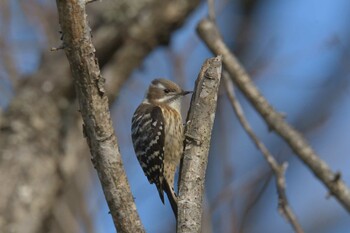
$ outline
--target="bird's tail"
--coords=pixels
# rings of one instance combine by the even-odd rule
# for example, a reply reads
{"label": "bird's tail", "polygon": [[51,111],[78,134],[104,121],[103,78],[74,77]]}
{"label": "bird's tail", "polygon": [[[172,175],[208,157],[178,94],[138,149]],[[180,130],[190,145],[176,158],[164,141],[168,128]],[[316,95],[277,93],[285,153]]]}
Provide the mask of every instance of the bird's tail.
{"label": "bird's tail", "polygon": [[163,181],[157,181],[159,182],[155,182],[156,186],[157,189],[161,200],[164,205],[164,197],[162,185],[163,187],[164,185]]}
{"label": "bird's tail", "polygon": [[177,202],[177,195],[176,195],[174,190],[169,183],[165,180],[163,183],[164,190],[166,193],[168,197],[168,199],[170,203],[176,219],[177,221],[177,213],[178,209]]}

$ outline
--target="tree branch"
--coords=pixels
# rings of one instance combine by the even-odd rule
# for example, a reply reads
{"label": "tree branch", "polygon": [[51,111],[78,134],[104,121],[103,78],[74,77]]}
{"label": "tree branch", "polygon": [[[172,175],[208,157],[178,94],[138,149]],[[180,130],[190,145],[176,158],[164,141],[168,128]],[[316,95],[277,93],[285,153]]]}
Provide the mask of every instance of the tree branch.
{"label": "tree branch", "polygon": [[194,93],[191,100],[191,106],[186,121],[184,155],[179,186],[178,213],[177,233],[186,232],[197,233],[201,232],[203,194],[206,168],[207,168],[208,155],[210,145],[211,133],[214,121],[217,102],[217,94],[221,76],[222,63],[221,62],[221,56],[208,59],[203,65],[196,81]]}
{"label": "tree branch", "polygon": [[59,16],[59,20],[63,34],[63,41],[66,54],[70,64],[80,108],[84,123],[84,133],[87,139],[90,149],[94,165],[98,173],[106,199],[108,203],[117,231],[122,232],[145,232],[138,215],[136,209],[123,167],[122,161],[112,123],[108,104],[108,100],[104,90],[104,80],[100,74],[100,72],[95,55],[95,49],[91,41],[90,27],[87,24],[85,8],[85,0],[56,0]]}
{"label": "tree branch", "polygon": [[237,59],[230,51],[224,43],[214,23],[205,19],[200,22],[197,29],[200,36],[214,54],[223,54],[223,62],[233,81],[263,118],[271,130],[273,130],[284,139],[299,158],[311,169],[314,174],[328,189],[331,195],[334,195],[347,211],[350,212],[350,191],[342,179],[339,173],[332,172],[328,165],[319,157],[301,134],[284,120],[283,116],[274,110],[273,108],[261,94],[251,80],[251,79]]}
{"label": "tree branch", "polygon": [[[130,24],[123,35],[124,44],[114,55],[110,67],[111,78],[107,78],[107,86],[106,84],[107,93],[111,94],[110,98],[114,99],[119,92],[114,91],[124,83],[134,69],[140,65],[145,57],[152,49],[160,44],[168,44],[171,32],[182,24],[190,13],[199,5],[200,0],[179,0],[175,1],[171,0],[163,0],[153,3],[153,11],[143,11],[138,20]],[[114,64],[120,64],[117,66]]]}
{"label": "tree branch", "polygon": [[285,178],[284,174],[287,166],[287,163],[280,165],[266,147],[259,139],[255,134],[249,124],[249,123],[245,117],[243,110],[235,95],[234,88],[232,84],[228,74],[224,71],[223,73],[224,85],[231,104],[238,119],[242,126],[256,146],[261,152],[268,163],[272,170],[275,175],[276,181],[276,186],[278,195],[279,203],[279,209],[281,213],[290,224],[297,233],[304,233],[297,219],[289,205],[285,189],[286,185]]}

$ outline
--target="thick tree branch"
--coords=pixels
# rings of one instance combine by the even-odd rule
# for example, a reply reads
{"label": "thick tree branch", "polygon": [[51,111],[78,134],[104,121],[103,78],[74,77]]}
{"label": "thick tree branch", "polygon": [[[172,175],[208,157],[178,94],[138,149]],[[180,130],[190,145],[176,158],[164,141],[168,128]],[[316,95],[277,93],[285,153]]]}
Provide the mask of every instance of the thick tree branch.
{"label": "thick tree branch", "polygon": [[203,194],[204,188],[205,174],[207,166],[208,156],[212,129],[214,121],[217,102],[217,94],[221,76],[222,63],[221,62],[221,56],[208,59],[203,65],[196,81],[195,87],[195,91],[192,97],[191,105],[186,122],[185,137],[186,137],[179,189],[178,210],[178,216],[177,233],[187,232],[196,233],[201,233]]}
{"label": "thick tree branch", "polygon": [[104,80],[101,75],[95,55],[95,49],[91,41],[90,29],[87,24],[85,8],[86,0],[56,0],[59,16],[59,20],[63,34],[63,41],[66,54],[70,64],[80,108],[84,123],[84,132],[88,142],[92,156],[92,160],[99,176],[105,196],[109,206],[116,228],[120,232],[144,232],[141,222],[137,213],[136,208],[124,170],[119,150],[110,115],[107,97],[104,90]]}
{"label": "thick tree branch", "polygon": [[256,146],[261,152],[271,168],[275,176],[276,180],[276,185],[278,196],[279,202],[279,209],[282,214],[291,225],[296,233],[304,233],[297,219],[289,205],[285,189],[286,185],[285,178],[285,170],[287,166],[286,163],[281,165],[277,162],[273,156],[255,134],[250,126],[249,122],[245,117],[243,110],[235,95],[234,88],[232,82],[229,78],[228,73],[224,71],[223,76],[225,87],[227,93],[232,106],[237,117],[242,126]]}
{"label": "thick tree branch", "polygon": [[200,22],[198,26],[198,32],[200,36],[214,54],[223,54],[223,62],[233,81],[263,118],[271,130],[273,130],[284,139],[299,158],[311,169],[314,174],[328,189],[331,195],[335,196],[347,211],[350,212],[350,191],[342,179],[339,173],[332,172],[328,165],[322,160],[320,158],[302,135],[285,121],[283,116],[274,110],[273,108],[261,94],[251,80],[251,79],[237,59],[230,51],[224,43],[214,23],[205,19]]}

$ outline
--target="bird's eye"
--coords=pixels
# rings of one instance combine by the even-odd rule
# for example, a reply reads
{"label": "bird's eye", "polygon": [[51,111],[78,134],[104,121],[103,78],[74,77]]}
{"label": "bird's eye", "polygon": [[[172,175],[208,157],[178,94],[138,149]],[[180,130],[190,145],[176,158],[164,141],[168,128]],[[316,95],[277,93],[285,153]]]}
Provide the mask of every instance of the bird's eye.
{"label": "bird's eye", "polygon": [[164,89],[164,93],[169,93],[172,92],[168,89]]}

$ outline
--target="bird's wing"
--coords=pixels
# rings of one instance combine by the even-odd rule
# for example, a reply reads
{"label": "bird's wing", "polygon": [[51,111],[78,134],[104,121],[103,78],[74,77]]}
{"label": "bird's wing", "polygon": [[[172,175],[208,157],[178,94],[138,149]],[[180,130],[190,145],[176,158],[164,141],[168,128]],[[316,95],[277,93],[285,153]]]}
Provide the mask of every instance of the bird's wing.
{"label": "bird's wing", "polygon": [[135,112],[132,121],[132,139],[135,152],[137,156],[139,162],[142,168],[150,183],[155,183],[157,187],[160,197],[164,204],[163,188],[164,152],[165,135],[164,132],[164,118],[160,107],[147,104],[141,104]]}

